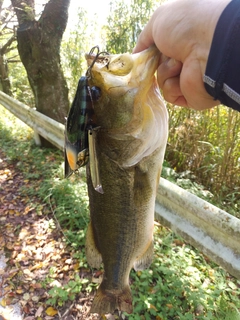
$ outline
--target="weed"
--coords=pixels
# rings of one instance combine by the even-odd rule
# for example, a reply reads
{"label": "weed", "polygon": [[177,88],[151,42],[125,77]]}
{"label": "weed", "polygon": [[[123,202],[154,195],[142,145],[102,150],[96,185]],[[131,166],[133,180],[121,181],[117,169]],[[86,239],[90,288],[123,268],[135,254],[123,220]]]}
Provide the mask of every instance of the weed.
{"label": "weed", "polygon": [[55,286],[47,293],[52,297],[47,300],[47,304],[54,306],[62,306],[65,302],[70,301],[68,300],[73,301],[76,297],[77,294],[82,291],[85,287],[85,285],[90,281],[87,279],[80,279],[79,275],[75,273],[75,276],[73,280],[71,280],[66,284],[62,287]]}
{"label": "weed", "polygon": [[240,113],[224,106],[220,106],[200,113],[198,111],[190,110],[171,105],[169,106],[170,122],[170,128],[168,144],[165,157],[170,164],[169,166],[173,168],[178,172],[182,172],[191,171],[196,177],[196,181],[201,184],[213,194],[212,202],[224,210],[239,217],[240,207],[240,167],[239,163],[240,155],[240,141],[239,137],[240,121]]}

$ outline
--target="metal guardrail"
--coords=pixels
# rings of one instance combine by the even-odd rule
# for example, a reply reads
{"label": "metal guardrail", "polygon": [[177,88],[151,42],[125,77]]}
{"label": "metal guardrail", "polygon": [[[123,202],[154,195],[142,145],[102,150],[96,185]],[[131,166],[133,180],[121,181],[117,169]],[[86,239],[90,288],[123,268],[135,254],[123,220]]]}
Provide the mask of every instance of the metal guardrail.
{"label": "metal guardrail", "polygon": [[165,226],[170,228],[179,235],[183,237],[184,240],[200,250],[212,260],[221,266],[238,279],[240,279],[240,220],[215,206],[166,180],[161,178],[158,190],[155,208],[155,215],[156,219]]}
{"label": "metal guardrail", "polygon": [[64,151],[64,125],[46,116],[32,108],[31,108],[7,95],[0,91],[0,104],[2,105],[17,117],[34,130],[34,138],[37,145],[40,145],[40,141],[39,134],[58,148]]}
{"label": "metal guardrail", "polygon": [[[157,220],[177,233],[186,241],[204,253],[238,279],[240,279],[240,220],[224,211],[166,180],[161,178],[158,190],[155,209],[155,216]],[[57,122],[32,109],[1,92],[0,93],[0,103],[12,113],[33,129],[35,133],[35,140],[39,145],[38,133],[60,149],[64,150],[64,126]]]}

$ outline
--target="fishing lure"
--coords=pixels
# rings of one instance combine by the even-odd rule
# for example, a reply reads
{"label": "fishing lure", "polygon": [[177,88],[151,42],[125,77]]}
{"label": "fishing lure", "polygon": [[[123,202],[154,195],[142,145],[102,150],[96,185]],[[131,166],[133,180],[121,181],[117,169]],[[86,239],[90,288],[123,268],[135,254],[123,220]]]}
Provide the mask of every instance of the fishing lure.
{"label": "fishing lure", "polygon": [[100,98],[101,94],[100,88],[94,86],[90,88],[88,81],[91,76],[91,69],[101,53],[99,53],[99,48],[97,46],[92,48],[89,54],[92,54],[97,47],[97,53],[94,58],[92,63],[88,69],[85,76],[82,76],[79,81],[76,93],[67,118],[65,134],[65,177],[69,177],[74,172],[81,167],[87,164],[90,157],[90,169],[94,188],[99,192],[103,193],[99,175],[98,163],[97,159],[95,142],[96,144],[96,133],[99,128],[96,123],[96,120],[94,112],[94,102]]}
{"label": "fishing lure", "polygon": [[[79,168],[87,164],[89,158],[88,145],[88,130],[96,126],[93,107],[92,102],[92,97],[91,90],[88,84],[88,78],[84,76],[80,78],[77,89],[76,94],[71,107],[67,118],[65,134],[65,148],[67,160],[71,170],[66,170],[65,175],[68,176],[70,171],[71,173],[75,171]],[[100,95],[100,89],[94,88],[94,96],[96,100]]]}

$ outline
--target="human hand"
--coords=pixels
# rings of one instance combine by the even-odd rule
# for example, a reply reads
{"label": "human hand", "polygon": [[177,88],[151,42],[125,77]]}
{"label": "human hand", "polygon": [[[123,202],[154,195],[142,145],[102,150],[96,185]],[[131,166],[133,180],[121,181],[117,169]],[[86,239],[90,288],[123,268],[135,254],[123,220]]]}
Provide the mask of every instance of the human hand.
{"label": "human hand", "polygon": [[204,87],[203,78],[205,71],[214,31],[219,18],[222,12],[231,0],[175,0],[162,5],[157,9],[140,35],[133,53],[139,52],[147,48],[154,43],[162,54],[157,72],[157,77],[159,86],[162,90],[164,98],[171,103],[186,107],[200,110],[210,108],[220,103],[208,94]]}

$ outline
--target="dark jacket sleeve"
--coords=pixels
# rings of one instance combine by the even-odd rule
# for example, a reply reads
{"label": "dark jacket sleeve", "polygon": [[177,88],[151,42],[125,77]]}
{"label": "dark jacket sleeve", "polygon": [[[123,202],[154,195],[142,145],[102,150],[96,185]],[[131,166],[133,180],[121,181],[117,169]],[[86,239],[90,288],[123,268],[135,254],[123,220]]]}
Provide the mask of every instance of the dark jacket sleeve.
{"label": "dark jacket sleeve", "polygon": [[240,111],[240,0],[232,0],[227,6],[220,17],[215,30],[208,60],[205,74],[203,78],[204,84],[207,91],[215,100],[220,100],[222,104],[237,110]]}

